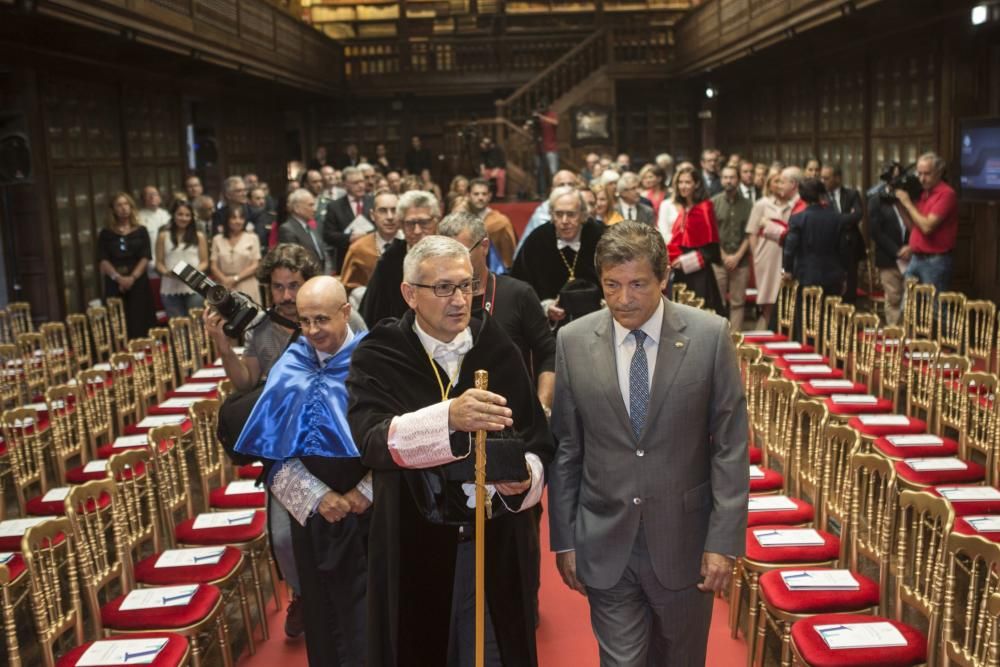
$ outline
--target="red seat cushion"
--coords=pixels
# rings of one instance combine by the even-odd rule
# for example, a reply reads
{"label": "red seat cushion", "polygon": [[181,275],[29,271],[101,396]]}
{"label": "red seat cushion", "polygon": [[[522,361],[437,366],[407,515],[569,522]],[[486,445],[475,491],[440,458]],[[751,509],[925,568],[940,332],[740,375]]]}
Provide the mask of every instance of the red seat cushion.
{"label": "red seat cushion", "polygon": [[19,553],[14,553],[10,560],[5,563],[9,573],[9,581],[14,582],[20,578],[24,574],[26,567],[22,555]]}
{"label": "red seat cushion", "polygon": [[175,535],[178,543],[192,545],[203,545],[232,544],[248,542],[258,537],[263,533],[266,521],[265,511],[257,510],[250,524],[215,528],[193,529],[195,518],[187,519],[176,526]]}
{"label": "red seat cushion", "polygon": [[760,468],[764,474],[764,478],[750,479],[750,493],[757,493],[776,490],[783,488],[784,483],[784,479],[782,475],[776,471],[766,468]]}
{"label": "red seat cushion", "polygon": [[120,611],[119,608],[126,596],[119,596],[102,606],[100,612],[104,627],[113,630],[130,630],[183,628],[200,622],[210,614],[220,600],[220,592],[217,587],[200,583],[198,589],[187,604],[180,606]]}
{"label": "red seat cushion", "polygon": [[[150,429],[146,428],[140,428],[135,424],[130,424],[125,427],[123,435],[136,435],[149,432]],[[183,421],[180,425],[183,433],[189,433],[192,427],[192,422],[190,418]]]}
{"label": "red seat cushion", "polygon": [[[89,472],[84,472],[85,465],[81,465],[67,471],[66,476],[66,482],[69,484],[80,484],[94,480],[101,480],[106,478],[106,473],[101,471]],[[122,471],[122,478],[127,479],[131,478],[133,471],[132,469],[127,469]],[[140,475],[144,472],[144,465],[141,461],[136,464],[136,469]],[[125,450],[119,449],[114,453],[119,453]]]}
{"label": "red seat cushion", "polygon": [[839,557],[840,542],[839,538],[825,531],[817,531],[825,541],[823,545],[810,546],[762,547],[755,537],[753,531],[765,528],[773,528],[777,529],[788,528],[788,525],[780,525],[770,524],[748,528],[746,532],[746,550],[745,557],[751,560],[766,563],[822,563],[835,560]]}
{"label": "red seat cushion", "polygon": [[7,446],[3,438],[1,436],[0,439],[0,456],[5,455],[7,452]]}
{"label": "red seat cushion", "polygon": [[154,567],[161,554],[155,554],[144,559],[135,565],[134,571],[137,582],[148,585],[174,585],[192,583],[212,583],[229,576],[239,564],[243,553],[237,547],[225,546],[223,555],[217,563],[213,564],[163,568]]}
{"label": "red seat cushion", "polygon": [[234,494],[226,495],[224,486],[210,491],[209,501],[210,507],[220,509],[263,508],[266,503],[266,493],[263,488],[258,492],[242,494]]}
{"label": "red seat cushion", "polygon": [[[5,551],[20,552],[22,545],[21,543],[23,535],[15,535],[13,536],[8,536],[0,537],[0,551]],[[56,544],[61,543],[65,538],[64,534],[59,534],[55,540]]]}
{"label": "red seat cushion", "polygon": [[[168,638],[167,644],[160,651],[149,665],[151,667],[174,667],[183,663],[189,651],[188,639],[181,635],[172,633],[136,633],[108,637],[109,640],[127,640],[149,638]],[[70,650],[57,661],[57,667],[75,667],[87,650],[95,642],[87,642]]]}
{"label": "red seat cushion", "polygon": [[[263,467],[259,465],[248,464],[239,467],[237,473],[239,479],[256,479],[263,473]],[[751,448],[751,463],[754,463],[753,458],[753,448]],[[758,455],[760,454],[760,449],[757,447]]]}
{"label": "red seat cushion", "polygon": [[857,416],[849,420],[848,425],[855,429],[863,435],[867,435],[877,437],[900,434],[918,434],[927,432],[927,424],[922,420],[910,417],[907,418],[908,421],[906,425],[865,425]]}
{"label": "red seat cushion", "polygon": [[[53,501],[43,501],[41,495],[28,500],[26,504],[26,511],[28,515],[35,516],[59,516],[63,515],[65,511],[63,500]],[[110,496],[103,492],[98,499],[97,504],[102,509],[107,507],[111,501]],[[88,501],[86,511],[94,511],[95,504],[92,500]]]}
{"label": "red seat cushion", "polygon": [[[880,597],[878,583],[856,572],[852,573],[859,583],[859,590],[790,590],[782,579],[780,569],[762,574],[759,579],[761,593],[766,601],[776,609],[793,613],[828,613],[863,610],[877,605]],[[821,568],[803,568],[807,569],[823,569]]]}
{"label": "red seat cushion", "polygon": [[1000,543],[1000,532],[982,532],[976,531],[972,525],[966,521],[964,517],[960,516],[954,521],[953,532],[965,535],[975,535],[992,542]]}
{"label": "red seat cushion", "polygon": [[942,437],[943,444],[939,446],[928,445],[899,447],[891,443],[887,437],[879,437],[874,442],[874,448],[888,458],[899,460],[906,458],[936,457],[955,456],[958,451],[958,442],[953,439]]}
{"label": "red seat cushion", "polygon": [[832,398],[828,398],[823,401],[831,414],[838,415],[877,414],[891,413],[893,409],[893,404],[891,400],[881,398],[877,398],[875,404],[849,404],[835,403]]}
{"label": "red seat cushion", "polygon": [[983,466],[971,461],[967,461],[967,468],[963,470],[921,471],[915,471],[903,461],[897,461],[894,465],[898,477],[910,483],[926,486],[935,485],[941,485],[953,483],[974,483],[985,479],[985,470]]}
{"label": "red seat cushion", "polygon": [[791,498],[790,500],[796,505],[796,509],[763,511],[754,511],[748,512],[748,526],[756,526],[778,524],[784,526],[804,524],[812,521],[814,517],[814,511],[813,506],[799,499]]}
{"label": "red seat cushion", "polygon": [[744,336],[744,342],[760,345],[763,345],[767,343],[782,342],[788,342],[788,337],[782,334],[771,333],[769,334],[753,334],[745,331]]}
{"label": "red seat cushion", "polygon": [[191,392],[180,392],[176,390],[165,393],[165,399],[177,397],[180,398],[189,398],[197,396],[200,397],[202,396],[207,399],[216,398],[218,393],[217,387],[212,386],[210,391],[208,391],[210,386],[206,384],[203,388],[207,391]]}
{"label": "red seat cushion", "polygon": [[[867,665],[882,667],[909,667],[926,661],[926,639],[920,631],[901,622],[885,618],[861,614],[823,614],[798,621],[792,627],[791,633],[793,642],[804,660],[812,667],[851,667]],[[903,647],[893,647],[831,650],[814,627],[821,625],[887,621],[896,627],[907,641],[907,645]]]}
{"label": "red seat cushion", "polygon": [[800,384],[800,388],[805,395],[812,397],[820,397],[829,396],[833,394],[861,394],[868,393],[867,387],[862,383],[855,383],[850,387],[839,387],[835,388],[819,387],[814,387],[808,381]]}
{"label": "red seat cushion", "polygon": [[[956,516],[1000,514],[1000,500],[983,500],[979,501],[967,501],[949,502]],[[955,485],[941,485],[941,487],[934,487],[926,489],[924,491],[941,498],[940,488]]]}
{"label": "red seat cushion", "polygon": [[[843,379],[842,369],[832,368],[827,372],[793,372],[791,368],[782,369],[782,377],[795,381],[801,382],[813,379]],[[795,364],[795,366],[805,366],[813,364]]]}

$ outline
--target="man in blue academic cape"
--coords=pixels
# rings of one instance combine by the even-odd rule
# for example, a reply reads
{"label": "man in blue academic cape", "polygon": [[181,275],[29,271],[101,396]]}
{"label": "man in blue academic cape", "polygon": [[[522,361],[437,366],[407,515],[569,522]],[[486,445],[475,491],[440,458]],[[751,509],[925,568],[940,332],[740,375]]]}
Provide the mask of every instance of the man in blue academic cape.
{"label": "man in blue academic cape", "polygon": [[366,599],[367,549],[372,492],[371,475],[362,464],[346,419],[348,398],[345,382],[352,353],[365,333],[354,334],[348,326],[351,310],[344,287],[333,277],[321,276],[308,280],[297,293],[297,309],[303,337],[292,342],[270,372],[266,385],[234,449],[264,459],[267,481],[273,493],[294,519],[292,534],[296,563],[299,571],[306,622],[306,642],[310,666],[362,667],[366,661]]}

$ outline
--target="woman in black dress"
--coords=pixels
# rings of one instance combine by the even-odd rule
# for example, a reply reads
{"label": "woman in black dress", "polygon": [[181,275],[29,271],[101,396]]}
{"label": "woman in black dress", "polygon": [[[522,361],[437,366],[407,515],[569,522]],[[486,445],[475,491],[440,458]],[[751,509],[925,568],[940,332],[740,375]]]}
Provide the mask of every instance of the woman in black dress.
{"label": "woman in black dress", "polygon": [[117,296],[123,299],[126,318],[127,334],[129,339],[145,337],[156,322],[152,293],[146,272],[151,256],[151,246],[148,232],[137,220],[135,203],[127,193],[119,192],[110,199],[110,214],[105,228],[101,230],[98,238],[99,270],[105,277],[104,285],[105,298]]}

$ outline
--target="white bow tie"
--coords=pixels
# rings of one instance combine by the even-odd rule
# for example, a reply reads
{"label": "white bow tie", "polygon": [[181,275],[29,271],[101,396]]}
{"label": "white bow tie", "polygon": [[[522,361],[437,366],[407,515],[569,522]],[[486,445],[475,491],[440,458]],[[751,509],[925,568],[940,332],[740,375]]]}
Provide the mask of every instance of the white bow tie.
{"label": "white bow tie", "polygon": [[459,357],[467,353],[471,348],[473,343],[471,335],[467,329],[454,338],[451,342],[447,343],[436,342],[433,350],[432,357],[436,359],[445,359],[451,357]]}
{"label": "white bow tie", "polygon": [[572,249],[577,252],[579,252],[581,244],[580,240],[570,241],[566,241],[561,239],[557,239],[557,249],[560,250],[567,247]]}

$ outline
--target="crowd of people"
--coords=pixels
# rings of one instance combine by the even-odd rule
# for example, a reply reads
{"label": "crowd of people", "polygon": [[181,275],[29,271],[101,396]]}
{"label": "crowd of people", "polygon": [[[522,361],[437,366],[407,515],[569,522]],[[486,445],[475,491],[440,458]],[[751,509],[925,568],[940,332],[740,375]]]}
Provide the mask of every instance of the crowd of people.
{"label": "crowd of people", "polygon": [[[208,308],[204,323],[238,392],[265,386],[236,449],[264,460],[269,494],[269,529],[278,565],[295,596],[285,625],[288,635],[305,634],[311,664],[465,665],[472,650],[473,551],[470,432],[488,430],[496,469],[489,478],[492,516],[487,529],[488,664],[533,665],[540,561],[538,502],[548,479],[552,543],[565,584],[587,595],[603,658],[616,664],[647,664],[704,660],[711,595],[726,590],[732,557],[742,554],[746,498],[746,411],[728,332],[748,326],[747,289],[753,283],[761,328],[773,317],[781,282],[792,279],[855,300],[858,269],[871,239],[886,298],[886,322],[898,321],[904,274],[947,288],[957,220],[955,193],[942,179],[945,164],[931,152],[920,157],[914,170],[920,193],[900,186],[898,165],[864,197],[844,184],[838,165],[766,165],[705,149],[697,165],[664,155],[634,171],[628,156],[588,155],[583,172],[553,168],[550,190],[518,237],[509,218],[490,204],[503,185],[487,163],[478,175],[456,177],[445,194],[430,179],[430,155],[415,136],[402,169],[396,170],[381,146],[368,163],[353,145],[333,164],[322,148],[308,166],[292,165],[287,189],[276,199],[253,174],[226,178],[218,205],[205,195],[198,176],[190,176],[167,213],[154,186],[144,188],[141,208],[126,193],[115,194],[99,246],[107,295],[125,295],[129,336],[141,337],[153,322],[152,278],[169,316],[201,305],[201,297],[170,273],[180,260],[205,272],[220,285],[271,303],[273,314],[248,332],[241,355],[225,333],[221,314]],[[677,419],[691,427],[671,431],[689,454],[690,469],[678,470],[654,435]],[[723,319],[664,300],[672,282],[682,282]],[[704,400],[673,400],[664,388],[685,381],[704,390]],[[673,545],[663,526],[691,523],[692,542]],[[661,618],[652,631],[619,632],[651,614]],[[489,370],[489,392],[473,388],[473,370]],[[645,602],[625,608],[616,601],[641,589]],[[657,349],[689,350],[658,365]]]}

